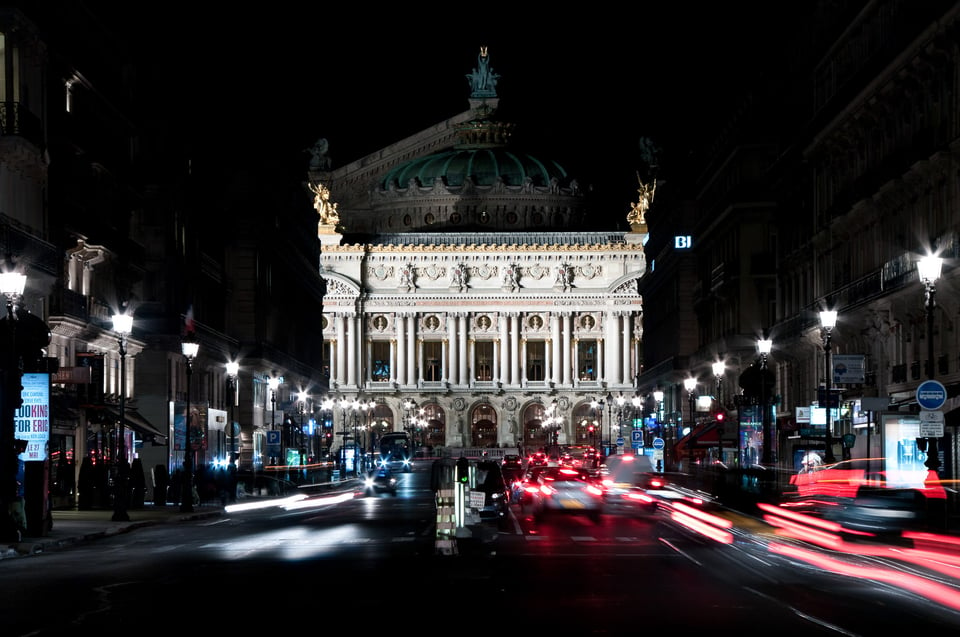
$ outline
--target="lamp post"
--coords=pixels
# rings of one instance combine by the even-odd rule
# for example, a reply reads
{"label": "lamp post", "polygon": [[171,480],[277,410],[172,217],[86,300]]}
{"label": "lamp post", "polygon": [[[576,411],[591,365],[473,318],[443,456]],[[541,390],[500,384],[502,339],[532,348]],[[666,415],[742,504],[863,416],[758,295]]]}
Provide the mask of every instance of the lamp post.
{"label": "lamp post", "polygon": [[716,386],[718,407],[722,408],[724,404],[722,394],[722,382],[725,369],[725,365],[723,361],[717,361],[712,364],[712,369],[716,382]]}
{"label": "lamp post", "polygon": [[696,425],[695,416],[695,393],[697,385],[697,379],[693,377],[686,377],[683,382],[685,388],[688,393],[690,424],[690,430],[692,431]]}
{"label": "lamp post", "polygon": [[662,437],[664,433],[662,421],[663,417],[663,408],[664,392],[658,389],[653,392],[654,399],[657,404],[657,437]]}
{"label": "lamp post", "polygon": [[[324,437],[326,437],[326,429],[328,420],[329,419],[332,435],[334,427],[333,414],[333,409],[335,401],[329,396],[325,396],[321,402],[321,418]],[[327,444],[326,454],[330,452],[330,444]]]}
{"label": "lamp post", "polygon": [[[300,436],[303,437],[304,425],[304,415],[306,411],[306,407],[308,396],[306,391],[301,390],[297,395],[298,411],[300,418]],[[302,442],[298,446],[299,449],[303,446]],[[301,458],[301,465],[305,464]]]}
{"label": "lamp post", "polygon": [[832,381],[831,348],[832,331],[837,321],[837,310],[824,310],[820,312],[821,334],[825,359],[825,398],[826,404],[825,449],[825,462],[830,463],[836,462],[833,449],[832,425],[831,421],[832,399]]}
{"label": "lamp post", "polygon": [[117,480],[114,501],[113,521],[129,521],[127,506],[129,495],[129,482],[130,466],[128,461],[125,440],[125,409],[126,375],[125,365],[126,349],[126,337],[132,332],[133,316],[125,314],[115,314],[112,318],[114,329],[118,335],[118,350],[120,358],[120,379],[117,472]]}
{"label": "lamp post", "polygon": [[604,429],[601,421],[601,446],[604,446],[604,458],[607,454],[612,441],[612,407],[615,399],[609,391],[605,399],[605,400],[607,411],[606,435],[604,435]]}
{"label": "lamp post", "polygon": [[346,445],[348,440],[347,427],[347,411],[352,403],[349,399],[344,397],[337,401],[340,409],[341,419],[341,429],[340,433],[341,439],[341,443],[338,450],[339,460],[338,464],[340,472],[341,479],[346,479]]}
{"label": "lamp post", "polygon": [[192,340],[184,340],[182,344],[182,353],[186,361],[186,368],[187,380],[184,452],[182,467],[183,474],[182,478],[180,512],[193,512],[193,453],[191,437],[191,395],[192,363],[199,351],[199,343]]}
{"label": "lamp post", "polygon": [[[717,412],[723,415],[724,405],[722,395],[722,382],[725,365],[722,361],[717,361],[712,364],[712,370],[716,380],[717,404]],[[716,426],[718,434],[718,458],[723,462],[723,443],[722,438],[724,431],[722,420],[718,420]]]}
{"label": "lamp post", "polygon": [[547,440],[548,446],[554,445],[558,445],[559,430],[562,426],[563,417],[558,412],[558,405],[555,398],[546,410],[546,418],[544,421],[544,426],[547,432]]}
{"label": "lamp post", "polygon": [[768,394],[770,390],[767,386],[767,358],[772,349],[772,340],[763,338],[757,340],[757,346],[761,357],[760,382],[761,389],[760,393],[761,415],[762,439],[763,448],[762,455],[762,464],[769,466],[773,464],[775,460],[775,456],[773,452],[773,438],[770,424],[768,422],[769,403]]}
{"label": "lamp post", "polygon": [[[934,380],[934,359],[933,328],[934,322],[933,311],[936,306],[935,297],[935,284],[941,273],[943,258],[929,255],[920,260],[918,264],[918,274],[924,286],[925,294],[925,306],[927,335],[927,380]],[[938,437],[927,437],[927,458],[924,465],[931,471],[938,472],[940,463],[939,462]]]}
{"label": "lamp post", "polygon": [[[624,423],[624,418],[626,399],[621,392],[616,399],[617,409],[617,440],[623,437]],[[617,448],[618,453],[621,453],[623,448],[618,443]]]}
{"label": "lamp post", "polygon": [[[268,379],[268,387],[270,392],[271,408],[271,431],[275,431],[275,419],[276,393],[281,380],[276,377],[272,377]],[[283,454],[283,442],[282,440],[280,453]],[[279,457],[274,460],[273,464],[277,464],[279,461]]]}
{"label": "lamp post", "polygon": [[[602,427],[602,421],[603,399],[592,399],[590,403],[593,413],[593,419],[592,423],[593,427],[592,444],[593,448],[597,448],[597,429]],[[600,422],[598,422],[598,413],[599,415]]]}
{"label": "lamp post", "polygon": [[2,397],[3,413],[0,422],[0,514],[0,540],[16,542],[20,540],[20,532],[11,515],[7,514],[17,499],[17,469],[18,459],[14,449],[15,431],[15,412],[20,400],[21,365],[17,351],[16,341],[17,307],[21,300],[27,279],[26,275],[16,272],[0,272],[0,291],[6,298],[6,325],[8,329],[10,342],[3,344],[3,378]]}
{"label": "lamp post", "polygon": [[226,363],[226,371],[228,378],[229,387],[231,388],[232,396],[230,415],[230,430],[231,434],[230,441],[230,451],[229,453],[230,463],[234,463],[237,459],[236,438],[237,433],[234,422],[236,409],[239,405],[238,398],[239,393],[238,388],[239,362],[233,361]]}

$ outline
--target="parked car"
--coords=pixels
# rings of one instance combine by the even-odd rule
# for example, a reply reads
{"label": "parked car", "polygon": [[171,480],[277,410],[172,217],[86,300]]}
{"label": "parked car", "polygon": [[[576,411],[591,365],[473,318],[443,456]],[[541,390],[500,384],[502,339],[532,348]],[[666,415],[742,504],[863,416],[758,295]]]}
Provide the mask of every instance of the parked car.
{"label": "parked car", "polygon": [[541,520],[546,516],[560,513],[573,514],[586,514],[591,521],[599,522],[603,507],[603,492],[602,485],[598,479],[594,478],[585,470],[566,467],[549,467],[539,475],[537,481],[538,489],[531,492],[534,517]]}

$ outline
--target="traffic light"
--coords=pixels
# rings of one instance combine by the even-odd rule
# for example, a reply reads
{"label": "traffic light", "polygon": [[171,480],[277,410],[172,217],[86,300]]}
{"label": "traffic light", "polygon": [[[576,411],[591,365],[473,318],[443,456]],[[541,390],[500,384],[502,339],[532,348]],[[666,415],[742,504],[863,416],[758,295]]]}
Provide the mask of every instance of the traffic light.
{"label": "traffic light", "polygon": [[456,474],[458,482],[467,483],[469,480],[469,461],[465,457],[461,456],[457,461],[456,468]]}
{"label": "traffic light", "polygon": [[725,411],[722,410],[715,412],[714,417],[716,424],[716,428],[719,434],[722,435],[724,431],[724,424],[726,416]]}

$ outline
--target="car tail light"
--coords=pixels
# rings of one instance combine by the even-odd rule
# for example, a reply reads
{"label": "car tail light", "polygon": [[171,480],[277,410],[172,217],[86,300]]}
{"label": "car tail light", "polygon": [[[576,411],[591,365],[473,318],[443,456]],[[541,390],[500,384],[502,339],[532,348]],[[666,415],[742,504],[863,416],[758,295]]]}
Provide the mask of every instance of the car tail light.
{"label": "car tail light", "polygon": [[545,495],[549,496],[555,494],[556,490],[548,485],[541,485],[539,490]]}
{"label": "car tail light", "polygon": [[592,484],[584,487],[584,491],[592,495],[597,496],[603,496],[603,490]]}
{"label": "car tail light", "polygon": [[657,479],[651,479],[649,483],[649,487],[652,488],[662,488],[665,486],[665,482],[663,480]]}
{"label": "car tail light", "polygon": [[631,492],[624,495],[625,499],[641,503],[646,504],[654,503],[656,501],[653,498],[645,493],[639,492]]}

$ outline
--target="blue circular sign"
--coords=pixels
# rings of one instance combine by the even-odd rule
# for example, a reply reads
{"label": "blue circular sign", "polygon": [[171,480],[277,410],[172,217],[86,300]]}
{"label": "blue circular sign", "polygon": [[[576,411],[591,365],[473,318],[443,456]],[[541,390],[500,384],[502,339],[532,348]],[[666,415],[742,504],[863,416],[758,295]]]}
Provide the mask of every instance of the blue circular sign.
{"label": "blue circular sign", "polygon": [[653,441],[653,445],[654,449],[661,450],[663,449],[665,444],[663,439],[661,438],[655,438]]}
{"label": "blue circular sign", "polygon": [[946,389],[943,384],[935,380],[926,380],[917,387],[916,394],[917,403],[922,409],[929,410],[935,410],[939,409],[944,405],[947,396]]}

